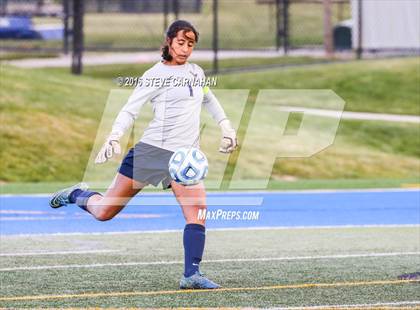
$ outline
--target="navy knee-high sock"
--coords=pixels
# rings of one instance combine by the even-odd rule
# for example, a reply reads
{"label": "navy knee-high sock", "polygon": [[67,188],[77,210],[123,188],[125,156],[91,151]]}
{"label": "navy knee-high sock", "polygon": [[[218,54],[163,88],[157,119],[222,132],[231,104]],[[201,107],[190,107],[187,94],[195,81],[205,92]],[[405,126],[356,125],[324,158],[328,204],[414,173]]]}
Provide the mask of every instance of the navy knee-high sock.
{"label": "navy knee-high sock", "polygon": [[87,203],[89,198],[94,195],[101,195],[100,193],[92,191],[86,190],[76,189],[70,194],[69,199],[70,203],[75,203],[82,209],[88,212],[87,207]]}
{"label": "navy knee-high sock", "polygon": [[183,239],[184,249],[185,268],[184,275],[186,277],[193,275],[197,271],[199,271],[199,265],[201,261],[204,249],[205,241],[205,226],[198,224],[187,224],[184,229]]}

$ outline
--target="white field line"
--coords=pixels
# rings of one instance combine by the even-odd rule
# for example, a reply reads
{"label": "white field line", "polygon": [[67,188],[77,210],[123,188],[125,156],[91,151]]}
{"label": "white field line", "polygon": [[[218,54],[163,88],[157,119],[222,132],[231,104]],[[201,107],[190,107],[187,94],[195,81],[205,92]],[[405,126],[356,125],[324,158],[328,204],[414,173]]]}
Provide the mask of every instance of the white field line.
{"label": "white field line", "polygon": [[40,217],[20,217],[22,216],[16,217],[6,217],[2,216],[4,217],[0,217],[0,221],[42,221],[61,220],[67,220],[70,218],[68,217],[62,216],[58,216]]}
{"label": "white field line", "polygon": [[47,215],[51,214],[55,215],[60,214],[65,214],[65,212],[61,211],[54,211],[56,210],[46,211],[28,210],[0,210],[0,216],[1,218],[1,214],[5,214],[10,215],[8,214],[17,215],[21,214],[28,215]]}
{"label": "white field line", "polygon": [[[206,202],[206,206],[239,206],[243,207],[252,206],[261,206],[263,203],[263,197],[252,197],[247,195],[246,197],[237,195],[234,196],[230,195],[214,196],[216,195],[208,195]],[[179,205],[175,198],[171,195],[165,196],[160,195],[153,197],[149,196],[137,197],[133,198],[128,205],[143,206],[170,206]],[[186,202],[188,203],[188,199]]]}
{"label": "white field line", "polygon": [[272,310],[276,309],[281,310],[295,310],[318,309],[335,309],[358,308],[370,308],[375,307],[398,306],[409,306],[420,305],[420,300],[418,301],[408,301],[390,302],[386,302],[367,304],[353,304],[333,305],[329,305],[311,306],[297,307],[271,308],[266,309],[268,310]]}
{"label": "white field line", "polygon": [[[42,221],[63,220],[77,220],[83,218],[89,218],[89,214],[85,213],[83,214],[81,213],[76,216],[43,216],[45,217],[39,216],[0,216],[0,222],[5,221]],[[141,219],[158,218],[162,218],[168,215],[162,214],[139,214],[133,213],[131,214],[120,214],[115,217],[118,219]]]}
{"label": "white field line", "polygon": [[[338,229],[361,228],[420,228],[420,224],[372,224],[368,225],[335,225],[313,226],[277,226],[255,227],[246,227],[224,228],[211,228],[205,230],[207,231],[222,231],[248,231],[283,230],[326,229]],[[84,236],[121,235],[144,234],[153,234],[176,233],[182,233],[183,229],[166,229],[161,230],[148,230],[128,231],[94,232],[80,232],[58,233],[46,233],[24,234],[19,234],[1,235],[1,238],[29,237],[66,236]]]}
{"label": "white field line", "polygon": [[411,115],[387,114],[379,113],[357,112],[352,112],[335,110],[321,109],[303,107],[295,106],[297,107],[289,106],[281,106],[279,109],[283,111],[292,112],[305,112],[303,113],[319,116],[341,119],[359,120],[378,121],[401,122],[420,123],[420,117]]}
{"label": "white field line", "polygon": [[117,250],[76,250],[74,251],[62,251],[42,252],[29,252],[17,253],[19,252],[13,253],[0,253],[0,257],[8,257],[27,256],[34,256],[55,255],[59,255],[88,254],[94,254],[107,253],[120,252]]}
{"label": "white field line", "polygon": [[[351,254],[326,255],[324,256],[306,256],[284,257],[262,258],[235,258],[223,259],[205,260],[204,263],[214,263],[237,262],[248,262],[281,261],[311,260],[324,259],[338,259],[355,258],[378,257],[386,257],[412,255],[420,255],[420,252],[391,252],[389,253],[373,253]],[[154,262],[138,262],[116,263],[87,264],[57,265],[28,266],[5,268],[0,268],[0,272],[15,271],[42,270],[60,269],[83,268],[121,267],[134,266],[168,265],[179,264],[184,264],[184,261],[156,261]]]}
{"label": "white field line", "polygon": [[[253,190],[252,189],[246,190],[217,191],[208,190],[207,193],[208,196],[225,194],[230,195],[239,195],[276,194],[319,194],[342,193],[363,193],[400,192],[415,192],[420,191],[420,188],[370,188],[368,189],[322,189],[300,190],[263,190],[259,189]],[[39,193],[35,194],[0,194],[0,198],[19,197],[50,197],[52,193]],[[139,199],[143,196],[173,196],[172,192],[145,192],[147,191],[141,193],[135,198]],[[260,198],[259,196],[254,198]]]}

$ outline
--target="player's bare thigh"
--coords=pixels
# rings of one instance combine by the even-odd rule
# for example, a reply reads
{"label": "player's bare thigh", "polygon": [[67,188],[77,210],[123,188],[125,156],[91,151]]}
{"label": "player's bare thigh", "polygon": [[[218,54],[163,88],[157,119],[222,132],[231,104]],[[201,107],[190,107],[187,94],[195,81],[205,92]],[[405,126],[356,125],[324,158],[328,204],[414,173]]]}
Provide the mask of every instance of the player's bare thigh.
{"label": "player's bare thigh", "polygon": [[186,186],[182,185],[172,180],[171,186],[177,200],[182,208],[183,214],[188,225],[193,223],[198,224],[205,225],[205,218],[199,218],[199,212],[200,208],[203,212],[207,208],[206,201],[206,194],[204,185],[201,181],[198,185]]}
{"label": "player's bare thigh", "polygon": [[136,181],[119,173],[117,173],[111,185],[103,196],[95,195],[89,199],[87,207],[88,211],[97,219],[103,221],[110,220],[123,209],[128,202],[133,197],[143,188],[147,185],[147,184]]}

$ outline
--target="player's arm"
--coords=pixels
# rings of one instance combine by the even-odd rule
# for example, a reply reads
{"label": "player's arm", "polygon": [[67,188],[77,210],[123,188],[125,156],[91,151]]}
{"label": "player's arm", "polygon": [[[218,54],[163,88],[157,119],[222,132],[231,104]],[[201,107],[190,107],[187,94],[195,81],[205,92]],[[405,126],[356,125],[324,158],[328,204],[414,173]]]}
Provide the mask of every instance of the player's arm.
{"label": "player's arm", "polygon": [[219,151],[223,153],[230,153],[234,151],[237,147],[237,142],[236,131],[232,128],[231,124],[224,111],[219,101],[212,92],[209,87],[205,86],[203,90],[204,94],[203,104],[207,110],[212,116],[214,120],[218,123],[221,129],[222,133],[222,137],[220,146]]}
{"label": "player's arm", "polygon": [[136,118],[138,117],[141,107],[157,93],[158,88],[149,86],[141,85],[143,86],[137,86],[117,116],[113,124],[112,129],[96,158],[95,163],[99,164],[104,163],[115,154],[121,154],[121,149],[119,141],[127,130],[131,129]]}

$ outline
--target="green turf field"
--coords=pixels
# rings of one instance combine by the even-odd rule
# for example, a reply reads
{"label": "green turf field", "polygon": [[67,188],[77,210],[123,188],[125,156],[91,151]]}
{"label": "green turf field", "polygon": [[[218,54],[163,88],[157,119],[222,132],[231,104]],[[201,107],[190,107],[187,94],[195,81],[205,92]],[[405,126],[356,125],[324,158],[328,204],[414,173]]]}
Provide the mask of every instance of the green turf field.
{"label": "green turf field", "polygon": [[[104,235],[3,236],[1,244],[1,289],[0,306],[5,307],[154,307],[237,307],[241,306],[260,307],[365,304],[416,301],[420,300],[419,282],[398,281],[398,275],[420,271],[419,227],[405,227],[367,228],[274,229],[270,230],[208,231],[202,271],[223,286],[224,290],[207,292],[177,291],[177,284],[183,268],[182,237],[181,232]],[[99,251],[96,253],[52,254],[36,255],[42,252],[59,252],[64,251]],[[19,256],[23,251],[29,255]]]}

